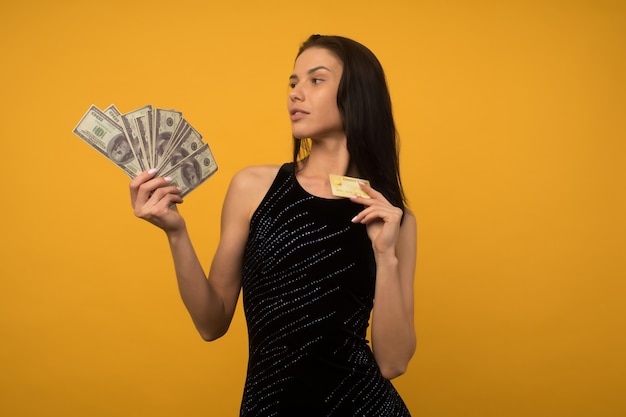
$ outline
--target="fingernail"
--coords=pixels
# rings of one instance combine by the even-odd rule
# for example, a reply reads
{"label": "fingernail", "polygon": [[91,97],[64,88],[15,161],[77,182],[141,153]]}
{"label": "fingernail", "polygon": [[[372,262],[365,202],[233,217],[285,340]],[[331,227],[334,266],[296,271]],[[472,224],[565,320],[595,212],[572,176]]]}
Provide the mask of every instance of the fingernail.
{"label": "fingernail", "polygon": [[153,168],[151,169],[149,169],[148,172],[149,174],[153,174],[156,173],[157,169]]}
{"label": "fingernail", "polygon": [[355,217],[351,219],[351,222],[356,223],[357,216],[355,216]]}
{"label": "fingernail", "polygon": [[172,180],[172,178],[168,176],[163,178],[165,179],[164,180],[168,182],[171,182]]}

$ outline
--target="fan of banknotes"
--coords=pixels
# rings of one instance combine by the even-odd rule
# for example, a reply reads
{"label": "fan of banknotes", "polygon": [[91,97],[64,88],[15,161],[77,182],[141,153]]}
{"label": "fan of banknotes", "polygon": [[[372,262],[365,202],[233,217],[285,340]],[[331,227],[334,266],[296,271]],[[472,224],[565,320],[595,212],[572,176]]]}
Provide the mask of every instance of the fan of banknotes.
{"label": "fan of banknotes", "polygon": [[182,196],[186,195],[217,171],[217,165],[208,144],[203,142],[202,135],[187,122],[179,111],[154,108],[148,105],[123,115],[113,104],[102,111],[93,104],[74,129],[74,133],[117,165],[131,178],[146,170],[153,168],[157,169],[157,175],[171,177],[172,183],[182,189]]}

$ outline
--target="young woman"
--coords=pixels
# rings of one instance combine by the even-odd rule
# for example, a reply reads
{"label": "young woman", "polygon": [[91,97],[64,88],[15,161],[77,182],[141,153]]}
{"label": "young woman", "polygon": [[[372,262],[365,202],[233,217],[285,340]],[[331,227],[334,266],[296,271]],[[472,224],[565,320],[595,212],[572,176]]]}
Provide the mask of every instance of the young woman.
{"label": "young woman", "polygon": [[[294,139],[294,160],[281,166],[259,166],[244,168],[233,177],[223,204],[220,241],[207,278],[193,248],[184,221],[176,207],[180,191],[168,178],[155,177],[154,169],[142,173],[129,184],[135,214],[163,229],[169,241],[182,298],[198,331],[205,340],[215,340],[227,332],[241,290],[249,335],[249,360],[240,416],[410,416],[404,403],[389,380],[403,373],[416,347],[413,312],[413,281],[416,257],[416,219],[406,207],[399,174],[396,134],[384,72],[377,58],[363,45],[343,37],[313,35],[300,47],[291,76],[287,102]],[[371,185],[359,184],[370,197],[339,198],[332,196],[329,173],[368,179]],[[371,350],[365,337],[371,315],[372,346]]]}

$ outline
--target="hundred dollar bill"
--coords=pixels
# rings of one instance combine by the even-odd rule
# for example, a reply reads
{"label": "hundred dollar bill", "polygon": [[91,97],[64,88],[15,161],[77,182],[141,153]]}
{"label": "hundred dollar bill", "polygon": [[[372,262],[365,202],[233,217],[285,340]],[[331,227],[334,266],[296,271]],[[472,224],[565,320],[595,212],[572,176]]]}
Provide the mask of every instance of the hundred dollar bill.
{"label": "hundred dollar bill", "polygon": [[203,144],[199,149],[184,159],[177,165],[163,174],[163,176],[168,176],[172,178],[172,184],[181,187],[182,191],[181,196],[185,196],[216,172],[218,168],[208,144]]}
{"label": "hundred dollar bill", "polygon": [[174,110],[157,109],[154,109],[154,132],[152,137],[154,141],[152,159],[152,166],[156,168],[160,167],[165,157],[170,143],[173,139],[173,135],[182,118],[182,113]]}
{"label": "hundred dollar bill", "polygon": [[141,108],[125,114],[121,115],[122,123],[127,136],[129,139],[135,156],[143,170],[151,168],[150,163],[149,156],[151,152],[150,146],[152,126],[152,106],[148,105]]}
{"label": "hundred dollar bill", "polygon": [[177,165],[182,160],[197,150],[203,145],[202,136],[199,132],[189,125],[185,131],[180,136],[174,146],[164,158],[162,166],[157,167],[158,170],[163,171],[167,170]]}
{"label": "hundred dollar bill", "polygon": [[190,126],[190,124],[182,117],[178,124],[166,146],[163,152],[161,157],[159,158],[160,162],[159,166],[164,165],[174,149],[178,147],[182,138],[184,131],[185,133]]}
{"label": "hundred dollar bill", "polygon": [[96,106],[92,105],[74,129],[72,132],[78,136],[120,167],[132,178],[138,175],[142,170],[134,156],[130,145],[123,131],[114,121],[109,118],[99,109]]}
{"label": "hundred dollar bill", "polygon": [[121,119],[121,113],[117,108],[115,105],[112,104],[105,108],[103,112],[112,120],[119,125],[122,129],[123,131],[123,125]]}
{"label": "hundred dollar bill", "polygon": [[330,183],[333,195],[341,197],[346,197],[355,196],[367,198],[371,197],[361,189],[358,182],[361,182],[369,185],[369,181],[361,179],[345,176],[330,174]]}

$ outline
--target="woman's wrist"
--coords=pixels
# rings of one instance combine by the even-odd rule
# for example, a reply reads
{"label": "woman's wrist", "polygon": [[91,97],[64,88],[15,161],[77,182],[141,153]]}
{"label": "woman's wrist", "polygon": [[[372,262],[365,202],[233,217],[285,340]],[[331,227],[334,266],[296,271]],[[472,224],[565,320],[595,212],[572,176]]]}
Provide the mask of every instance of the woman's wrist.
{"label": "woman's wrist", "polygon": [[175,228],[167,229],[163,229],[167,237],[170,244],[174,244],[184,239],[188,239],[188,234],[184,220],[182,220],[181,225]]}

